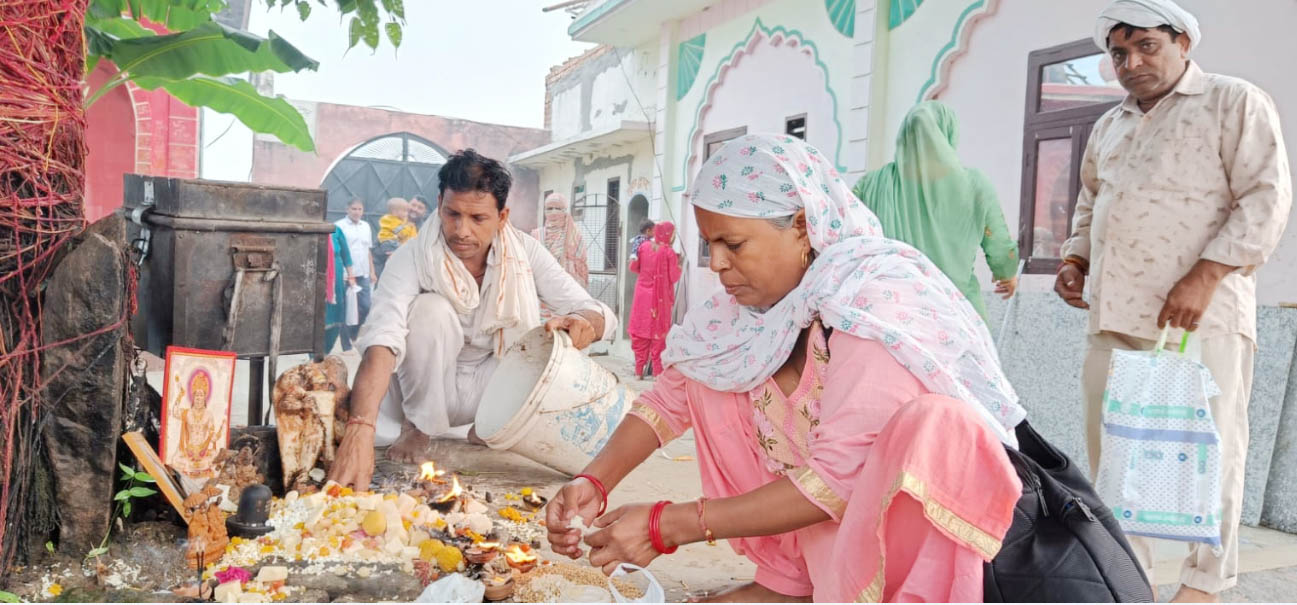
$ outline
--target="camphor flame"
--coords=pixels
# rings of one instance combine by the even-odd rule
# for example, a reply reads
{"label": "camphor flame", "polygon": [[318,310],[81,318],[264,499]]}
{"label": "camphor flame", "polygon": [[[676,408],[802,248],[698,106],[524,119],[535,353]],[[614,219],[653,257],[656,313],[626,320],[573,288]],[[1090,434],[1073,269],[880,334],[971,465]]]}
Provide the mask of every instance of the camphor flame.
{"label": "camphor flame", "polygon": [[427,461],[421,464],[420,469],[421,469],[419,479],[425,481],[435,481],[440,477],[445,476],[445,471],[436,469],[435,463],[432,461]]}
{"label": "camphor flame", "polygon": [[533,562],[537,560],[536,555],[530,553],[529,548],[519,544],[512,544],[504,553],[507,558],[510,562],[520,564]]}
{"label": "camphor flame", "polygon": [[441,503],[449,502],[459,497],[463,491],[458,479],[458,475],[452,475],[452,487],[447,493],[437,499],[436,502]]}

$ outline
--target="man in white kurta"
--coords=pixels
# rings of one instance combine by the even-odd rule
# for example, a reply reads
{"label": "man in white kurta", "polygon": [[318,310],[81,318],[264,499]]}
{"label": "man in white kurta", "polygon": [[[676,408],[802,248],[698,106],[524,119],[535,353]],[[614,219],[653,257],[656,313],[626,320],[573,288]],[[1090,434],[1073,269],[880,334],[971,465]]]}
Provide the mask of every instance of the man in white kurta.
{"label": "man in white kurta", "polygon": [[565,330],[579,350],[598,339],[613,339],[619,325],[611,309],[589,295],[539,242],[510,225],[505,204],[512,180],[505,166],[470,149],[455,153],[439,171],[439,206],[416,238],[398,249],[390,258],[374,295],[372,310],[356,344],[363,357],[355,378],[350,403],[351,413],[329,477],[341,484],[369,490],[374,464],[374,446],[390,444],[387,457],[408,463],[424,459],[431,438],[453,427],[471,424],[500,355],[529,331],[542,325],[539,306],[544,303],[558,313],[543,325],[549,330]]}
{"label": "man in white kurta", "polygon": [[[1182,566],[1177,601],[1209,600],[1237,583],[1238,539],[1248,438],[1247,408],[1250,398],[1256,337],[1256,269],[1274,252],[1288,220],[1292,191],[1288,161],[1274,103],[1264,91],[1241,79],[1206,72],[1186,57],[1201,35],[1195,18],[1169,0],[1116,0],[1100,15],[1095,42],[1112,57],[1117,75],[1131,96],[1097,121],[1080,167],[1082,187],[1075,211],[1072,236],[1065,244],[1055,290],[1071,305],[1090,310],[1088,348],[1082,373],[1091,468],[1096,469],[1100,456],[1102,402],[1112,350],[1151,350],[1163,326],[1195,332],[1201,340],[1202,360],[1223,392],[1210,406],[1220,434],[1222,481],[1221,552],[1197,544]],[[1145,538],[1130,540],[1146,571],[1151,572],[1151,546]],[[1082,298],[1087,276],[1091,289],[1088,303]]]}
{"label": "man in white kurta", "polygon": [[[385,346],[396,353],[397,369],[381,405],[376,434],[376,445],[388,445],[398,437],[403,419],[410,422],[421,432],[434,436],[473,422],[483,391],[498,362],[495,351],[499,338],[479,328],[487,321],[487,304],[467,313],[457,313],[450,301],[442,294],[421,292],[414,262],[417,246],[403,246],[391,256],[357,347],[362,352],[371,346]],[[535,239],[522,233],[519,239],[535,277],[535,288],[540,301],[564,316],[587,310],[603,316],[604,330],[601,339],[612,340],[619,324],[612,310],[594,298],[563,270],[554,257]],[[498,264],[488,264],[481,291],[482,300],[498,295]]]}

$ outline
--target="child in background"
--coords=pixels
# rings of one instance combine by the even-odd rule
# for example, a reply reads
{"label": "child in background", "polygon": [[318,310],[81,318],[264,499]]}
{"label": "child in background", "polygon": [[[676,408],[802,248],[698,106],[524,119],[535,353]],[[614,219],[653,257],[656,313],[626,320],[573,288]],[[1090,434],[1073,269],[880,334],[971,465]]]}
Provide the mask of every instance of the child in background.
{"label": "child in background", "polygon": [[638,257],[639,249],[645,241],[650,241],[653,237],[655,223],[651,220],[646,219],[640,225],[639,233],[632,239],[630,246],[630,259],[633,263]]}
{"label": "child in background", "polygon": [[378,243],[375,249],[374,260],[380,272],[390,256],[397,248],[417,235],[417,227],[409,221],[410,205],[407,201],[401,198],[391,198],[388,202],[388,213],[380,218],[379,224]]}

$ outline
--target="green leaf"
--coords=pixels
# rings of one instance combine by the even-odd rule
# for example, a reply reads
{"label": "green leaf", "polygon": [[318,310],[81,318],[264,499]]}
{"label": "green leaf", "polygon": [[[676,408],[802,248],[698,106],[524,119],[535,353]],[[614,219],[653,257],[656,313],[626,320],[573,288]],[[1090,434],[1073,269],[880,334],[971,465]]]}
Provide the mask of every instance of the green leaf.
{"label": "green leaf", "polygon": [[134,473],[133,478],[138,481],[148,483],[155,483],[155,479],[149,474],[143,471]]}
{"label": "green leaf", "polygon": [[361,38],[363,34],[364,25],[359,17],[353,17],[350,22],[349,29],[349,39],[348,50],[355,47],[358,42]]}
{"label": "green leaf", "polygon": [[132,502],[128,499],[123,505],[123,518],[129,518],[132,508]]}
{"label": "green leaf", "polygon": [[300,18],[303,22],[308,19],[311,13],[312,8],[309,2],[305,0],[298,0],[296,5],[299,13]]}
{"label": "green leaf", "polygon": [[5,591],[0,591],[0,602],[9,603],[20,603],[21,601],[20,597],[13,593]]}
{"label": "green leaf", "polygon": [[401,43],[403,33],[401,25],[394,22],[385,23],[385,30],[388,39],[394,47],[399,47]]}
{"label": "green leaf", "polygon": [[155,490],[150,488],[140,486],[136,486],[129,489],[130,496],[136,498],[143,498],[159,493]]}
{"label": "green leaf", "polygon": [[372,49],[377,49],[380,42],[380,36],[377,22],[364,24],[363,39],[366,45]]}
{"label": "green leaf", "polygon": [[398,18],[404,20],[405,16],[403,0],[383,0],[382,3],[385,10],[390,14],[394,15]]}
{"label": "green leaf", "polygon": [[318,69],[318,63],[306,56],[272,31],[268,39],[230,28],[216,22],[209,22],[190,30],[176,34],[117,40],[106,55],[124,72],[133,77],[156,77],[177,80],[198,74],[218,76],[247,72],[273,71],[282,72]]}
{"label": "green leaf", "polygon": [[122,463],[119,463],[119,467],[122,471],[128,475],[132,475],[136,472],[134,469]]}
{"label": "green leaf", "polygon": [[86,559],[98,557],[107,553],[109,549],[101,546],[91,550],[86,554]]}
{"label": "green leaf", "polygon": [[50,554],[54,554],[55,553],[55,549],[54,545],[52,541],[46,541],[45,546],[47,550]]}
{"label": "green leaf", "polygon": [[249,82],[233,78],[209,78],[202,75],[183,80],[167,80],[159,78],[138,78],[134,80],[137,85],[148,90],[164,88],[179,100],[193,107],[204,107],[234,116],[255,132],[274,135],[285,143],[307,152],[314,151],[315,147],[305,121],[295,108],[280,96],[270,98],[260,95]]}
{"label": "green leaf", "polygon": [[123,501],[128,500],[131,496],[128,490],[121,490],[114,495],[113,500],[116,501]]}

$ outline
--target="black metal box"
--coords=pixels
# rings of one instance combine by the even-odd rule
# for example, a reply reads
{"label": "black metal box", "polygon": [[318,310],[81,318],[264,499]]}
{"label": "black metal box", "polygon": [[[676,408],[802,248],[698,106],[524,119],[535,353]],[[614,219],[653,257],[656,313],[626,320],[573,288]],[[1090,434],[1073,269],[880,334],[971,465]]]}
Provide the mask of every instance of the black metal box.
{"label": "black metal box", "polygon": [[277,336],[279,354],[310,353],[322,355],[328,239],[335,226],[325,221],[325,191],[199,180],[186,180],[128,174],[124,180],[124,210],[130,220],[129,235],[143,258],[140,269],[139,308],[133,327],[137,345],[160,356],[168,345],[235,351],[241,357],[269,356]]}

